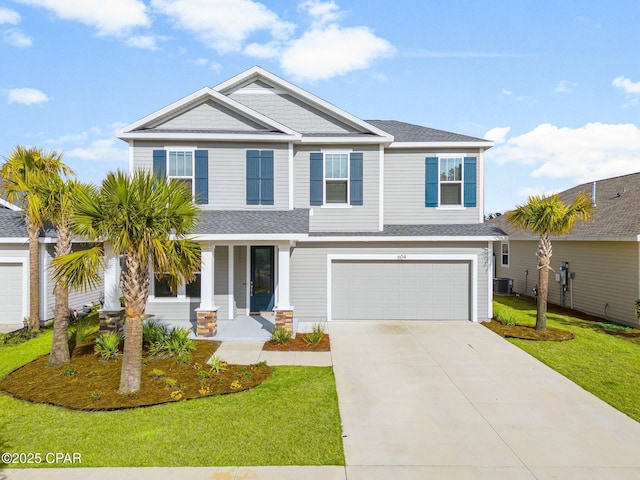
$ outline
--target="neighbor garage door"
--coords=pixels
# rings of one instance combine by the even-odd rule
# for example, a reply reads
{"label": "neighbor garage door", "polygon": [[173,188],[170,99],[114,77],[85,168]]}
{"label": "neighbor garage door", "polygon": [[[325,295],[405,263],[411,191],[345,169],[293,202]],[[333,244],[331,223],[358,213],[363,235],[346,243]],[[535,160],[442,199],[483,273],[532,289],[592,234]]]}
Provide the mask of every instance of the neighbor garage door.
{"label": "neighbor garage door", "polygon": [[22,302],[23,294],[22,283],[22,264],[14,264],[0,263],[0,323],[22,325],[23,321]]}
{"label": "neighbor garage door", "polygon": [[415,320],[470,320],[470,263],[463,261],[403,261],[333,260],[331,267],[331,298],[332,320],[384,319]]}

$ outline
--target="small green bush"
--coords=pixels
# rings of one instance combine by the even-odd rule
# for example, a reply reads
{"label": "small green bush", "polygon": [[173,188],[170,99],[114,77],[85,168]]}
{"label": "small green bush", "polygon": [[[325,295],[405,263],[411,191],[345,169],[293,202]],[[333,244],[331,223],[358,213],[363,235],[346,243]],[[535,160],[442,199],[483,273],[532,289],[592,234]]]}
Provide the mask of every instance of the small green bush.
{"label": "small green bush", "polygon": [[314,324],[313,327],[312,332],[306,335],[305,339],[306,343],[313,346],[317,345],[321,342],[324,337],[325,332],[323,327],[319,324]]}
{"label": "small green bush", "polygon": [[94,351],[96,355],[100,356],[101,360],[108,361],[116,358],[120,355],[119,348],[124,336],[120,333],[110,332],[98,335]]}
{"label": "small green bush", "polygon": [[74,376],[77,374],[77,370],[76,370],[72,368],[68,368],[63,371],[63,375],[68,376]]}
{"label": "small green bush", "polygon": [[149,376],[153,377],[155,379],[161,379],[165,377],[166,377],[166,372],[160,369],[153,369],[149,374]]}
{"label": "small green bush", "polygon": [[278,327],[273,330],[271,337],[271,340],[275,343],[279,345],[286,344],[290,341],[292,337],[292,333],[286,329],[282,327]]}
{"label": "small green bush", "polygon": [[226,368],[227,363],[216,356],[214,354],[207,362],[207,364],[211,367],[210,372],[218,374],[223,371],[227,369]]}
{"label": "small green bush", "polygon": [[[164,325],[154,322],[148,322],[143,328],[143,341],[149,346],[149,355],[153,356],[178,357],[178,361],[186,364],[191,363],[191,352],[196,349],[193,341],[189,338],[190,330],[185,328],[175,328],[170,330]],[[146,329],[146,342],[145,339],[145,327]]]}
{"label": "small green bush", "polygon": [[164,340],[168,334],[168,330],[167,326],[153,320],[148,320],[143,326],[143,343],[149,347],[155,344],[161,344]]}
{"label": "small green bush", "polygon": [[72,347],[78,346],[86,342],[87,338],[96,331],[96,327],[90,321],[89,317],[85,317],[77,320],[69,329],[70,335],[69,337]]}

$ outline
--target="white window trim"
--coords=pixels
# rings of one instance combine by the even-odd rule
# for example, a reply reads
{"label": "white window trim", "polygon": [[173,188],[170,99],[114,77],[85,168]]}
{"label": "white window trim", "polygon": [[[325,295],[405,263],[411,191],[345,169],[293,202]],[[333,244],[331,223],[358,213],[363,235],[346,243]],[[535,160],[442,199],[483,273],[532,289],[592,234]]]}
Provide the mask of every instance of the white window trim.
{"label": "white window trim", "polygon": [[[195,198],[195,150],[198,148],[191,146],[187,146],[183,147],[179,146],[173,146],[169,147],[165,147],[166,155],[166,174],[168,183],[172,178],[181,179],[191,179],[192,193],[192,198],[196,199]],[[192,164],[191,167],[192,174],[189,176],[174,176],[170,175],[170,152],[191,152],[191,160]]]}
{"label": "white window trim", "polygon": [[[438,160],[438,205],[437,209],[456,210],[462,210],[467,208],[464,205],[464,162],[465,154],[455,153],[449,154],[441,154],[437,156]],[[442,159],[461,159],[461,181],[442,181],[440,178],[440,163]],[[441,199],[441,186],[443,183],[450,184],[455,184],[459,183],[461,187],[460,191],[461,193],[460,200],[460,204],[451,204],[443,205]]]}
{"label": "white window trim", "polygon": [[[504,268],[509,268],[510,264],[510,245],[509,241],[502,241],[500,245],[500,266]],[[507,262],[505,265],[503,262],[503,258],[504,254],[502,249],[505,244],[507,247]]]}
{"label": "white window trim", "polygon": [[[322,149],[323,157],[323,203],[321,208],[351,208],[350,197],[350,177],[351,173],[350,168],[350,158],[351,150],[328,150]],[[326,159],[326,154],[338,154],[347,156],[347,176],[346,180],[347,186],[347,199],[346,203],[328,203],[326,199],[326,190],[327,180],[344,180],[342,179],[337,179],[327,178]]]}

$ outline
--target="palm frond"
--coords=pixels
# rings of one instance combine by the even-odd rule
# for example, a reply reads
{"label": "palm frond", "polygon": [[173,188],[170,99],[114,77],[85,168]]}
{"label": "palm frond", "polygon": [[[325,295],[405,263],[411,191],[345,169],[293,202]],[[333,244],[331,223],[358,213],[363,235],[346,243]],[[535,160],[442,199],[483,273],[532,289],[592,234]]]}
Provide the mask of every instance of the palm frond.
{"label": "palm frond", "polygon": [[66,288],[85,291],[99,287],[101,280],[101,270],[104,266],[104,254],[102,246],[95,246],[85,250],[80,250],[56,257],[52,260],[50,265],[53,270],[53,278],[56,283]]}

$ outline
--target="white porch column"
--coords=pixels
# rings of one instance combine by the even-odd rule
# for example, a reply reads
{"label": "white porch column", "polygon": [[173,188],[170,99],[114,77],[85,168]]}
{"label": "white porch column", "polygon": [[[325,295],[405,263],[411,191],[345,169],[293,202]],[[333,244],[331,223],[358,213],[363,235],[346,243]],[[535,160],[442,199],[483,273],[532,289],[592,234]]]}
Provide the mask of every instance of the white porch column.
{"label": "white porch column", "polygon": [[290,309],[290,246],[288,245],[278,245],[278,294],[277,309]]}
{"label": "white porch column", "polygon": [[214,305],[214,290],[215,246],[211,245],[206,245],[202,247],[201,256],[201,301],[199,310],[205,310],[209,311],[213,309]]}
{"label": "white porch column", "polygon": [[217,335],[217,312],[219,307],[214,305],[214,296],[215,246],[208,244],[202,247],[201,254],[201,291],[200,295],[201,299],[200,307],[196,309],[197,323],[196,333],[198,336],[211,337]]}
{"label": "white porch column", "polygon": [[119,287],[120,273],[120,266],[119,257],[114,252],[110,243],[105,243],[104,246],[105,261],[104,282],[104,309],[111,311],[119,310],[121,308],[120,303],[120,297],[121,295]]}

